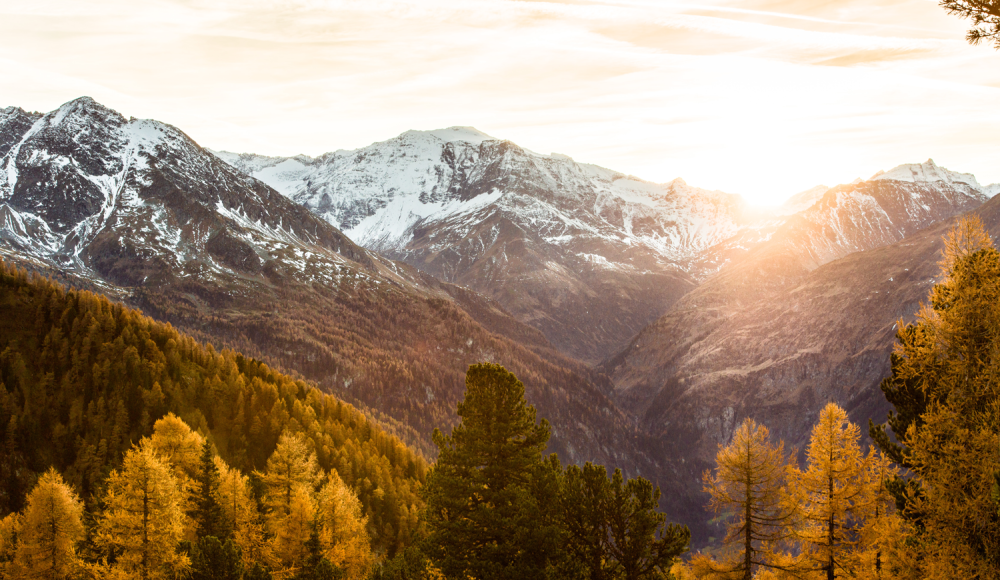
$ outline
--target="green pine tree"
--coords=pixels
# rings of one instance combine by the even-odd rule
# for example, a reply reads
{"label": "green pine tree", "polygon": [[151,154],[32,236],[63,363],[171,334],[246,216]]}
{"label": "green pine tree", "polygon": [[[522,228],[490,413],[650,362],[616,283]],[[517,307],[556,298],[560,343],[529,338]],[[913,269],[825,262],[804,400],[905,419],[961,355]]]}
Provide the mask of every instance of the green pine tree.
{"label": "green pine tree", "polygon": [[344,575],[343,570],[336,566],[323,556],[322,544],[318,528],[314,526],[306,543],[307,557],[292,580],[341,580]]}
{"label": "green pine tree", "polygon": [[198,537],[213,536],[221,540],[229,537],[231,532],[226,525],[223,511],[217,500],[217,492],[219,485],[219,469],[215,462],[211,444],[207,439],[203,442],[197,474],[194,482],[195,504],[191,516],[197,527]]}
{"label": "green pine tree", "polygon": [[214,536],[204,536],[199,539],[192,552],[190,580],[240,580],[243,576],[244,567],[240,548],[227,538],[224,543]]}
{"label": "green pine tree", "polygon": [[439,449],[438,461],[429,474],[423,495],[427,502],[426,521],[429,533],[424,545],[426,553],[446,577],[489,579],[540,578],[544,576],[548,557],[545,543],[537,542],[539,505],[532,493],[533,481],[544,468],[542,454],[549,437],[549,425],[544,419],[537,423],[535,409],[524,400],[524,385],[511,373],[498,364],[483,363],[470,366],[466,376],[466,394],[456,411],[462,420],[448,436],[435,429],[433,437]]}
{"label": "green pine tree", "polygon": [[606,515],[608,531],[608,551],[621,568],[624,580],[639,580],[659,578],[668,574],[672,565],[679,556],[688,550],[690,533],[686,526],[665,523],[666,516],[657,511],[661,492],[646,479],[639,477],[625,481],[620,469],[616,469],[612,477],[609,500]]}

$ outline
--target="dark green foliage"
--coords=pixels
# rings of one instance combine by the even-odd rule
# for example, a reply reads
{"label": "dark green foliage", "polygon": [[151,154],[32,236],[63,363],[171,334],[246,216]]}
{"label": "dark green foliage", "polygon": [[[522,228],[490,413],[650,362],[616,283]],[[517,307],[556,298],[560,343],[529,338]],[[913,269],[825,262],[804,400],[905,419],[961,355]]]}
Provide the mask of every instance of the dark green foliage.
{"label": "dark green foliage", "polygon": [[559,500],[561,515],[560,520],[567,534],[566,551],[571,557],[571,561],[579,563],[590,580],[618,579],[633,580],[658,577],[668,572],[675,560],[688,549],[690,534],[686,527],[665,523],[665,516],[657,511],[660,491],[642,477],[625,480],[621,471],[617,469],[609,480],[605,467],[588,463],[581,468],[577,466],[567,467]]}
{"label": "dark green foliage", "polygon": [[427,557],[423,553],[418,546],[414,545],[405,549],[375,568],[372,575],[371,580],[425,580],[429,578]]}
{"label": "dark green foliage", "polygon": [[321,545],[318,530],[314,528],[311,532],[309,540],[306,543],[308,554],[306,561],[293,578],[296,580],[340,580],[343,576],[343,570],[334,565],[322,555]]}
{"label": "dark green foliage", "polygon": [[230,351],[219,352],[141,314],[89,292],[63,290],[62,286],[0,263],[0,490],[0,517],[20,508],[35,476],[54,465],[90,506],[104,481],[133,443],[151,434],[153,423],[167,412],[173,412],[194,428],[209,433],[223,459],[244,472],[263,468],[282,431],[303,433],[323,469],[335,469],[358,494],[370,523],[374,548],[391,552],[409,543],[420,501],[415,493],[426,472],[426,463],[394,437],[387,435],[351,406],[321,392],[305,382],[277,373],[262,363]]}
{"label": "dark green foliage", "polygon": [[[909,467],[904,446],[896,441],[901,441],[907,430],[912,425],[920,426],[920,417],[927,409],[928,399],[917,378],[910,376],[903,376],[905,362],[900,355],[893,353],[891,357],[892,374],[880,382],[880,387],[888,402],[892,404],[895,410],[889,412],[886,424],[876,425],[869,419],[869,434],[880,450],[895,463],[905,467]],[[925,339],[921,329],[911,323],[897,330],[896,339],[903,344],[912,344]],[[887,431],[887,427],[891,428],[895,441]]]}
{"label": "dark green foliage", "polygon": [[572,561],[581,564],[589,580],[603,580],[611,578],[614,572],[614,563],[608,556],[608,534],[606,514],[611,493],[610,484],[605,467],[587,463],[582,467],[571,465],[566,468],[560,498],[561,519],[568,536],[566,546]]}
{"label": "dark green foliage", "polygon": [[[922,421],[920,416],[927,411],[928,397],[921,385],[921,378],[908,373],[909,369],[908,361],[896,353],[892,353],[890,358],[892,374],[881,381],[880,387],[886,398],[894,407],[894,411],[889,412],[886,423],[877,425],[869,418],[869,434],[874,444],[889,458],[895,463],[905,468],[910,468],[905,445],[900,443],[911,426],[919,427]],[[887,483],[887,489],[892,496],[900,513],[913,517],[913,513],[906,510],[906,506],[919,491],[919,487],[895,475]],[[902,344],[913,345],[916,350],[923,350],[929,347],[930,340],[927,336],[924,328],[913,324],[907,324],[897,330],[896,339]],[[887,429],[892,431],[891,437]]]}
{"label": "dark green foliage", "polygon": [[[485,363],[469,367],[465,400],[457,407],[462,420],[449,436],[434,432],[441,455],[429,475],[425,491],[428,537],[423,544],[426,554],[445,576],[482,579],[570,577],[597,580],[649,580],[667,572],[678,556],[687,550],[690,534],[686,527],[665,524],[665,516],[657,511],[661,491],[644,478],[625,480],[620,469],[609,479],[605,468],[589,464],[562,469],[555,454],[543,462],[541,453],[548,435],[548,422],[535,423],[535,410],[523,400],[524,387],[516,377],[499,365]],[[415,556],[411,560],[396,563],[380,572],[384,578],[420,578],[420,562]]]}
{"label": "dark green foliage", "polygon": [[243,575],[243,565],[240,548],[228,539],[224,543],[214,536],[201,536],[191,551],[191,573],[190,580],[240,580]]}
{"label": "dark green foliage", "polygon": [[688,549],[690,534],[686,527],[665,523],[666,517],[657,511],[661,491],[644,478],[633,478],[625,482],[620,469],[616,469],[612,478],[610,503],[607,512],[610,554],[622,568],[624,580],[635,580],[658,577],[658,573],[667,574],[674,560]]}
{"label": "dark green foliage", "polygon": [[272,576],[269,570],[263,567],[259,563],[255,563],[253,567],[246,571],[243,577],[243,580],[272,580]]}
{"label": "dark green foliage", "polygon": [[489,362],[470,366],[466,378],[466,395],[456,411],[462,419],[449,436],[435,430],[434,439],[440,451],[438,461],[429,474],[423,494],[427,503],[426,516],[429,534],[424,544],[426,553],[446,577],[496,578],[543,578],[548,558],[540,539],[538,515],[542,510],[533,494],[533,479],[542,467],[542,452],[550,435],[547,420],[536,425],[534,408],[525,404],[523,383],[501,366]]}
{"label": "dark green foliage", "polygon": [[192,517],[197,525],[197,532],[199,536],[213,536],[217,538],[224,539],[230,536],[231,531],[227,529],[221,507],[216,500],[215,494],[219,484],[219,471],[213,459],[214,455],[211,443],[206,439],[203,445],[198,477],[194,483],[196,487],[196,503]]}

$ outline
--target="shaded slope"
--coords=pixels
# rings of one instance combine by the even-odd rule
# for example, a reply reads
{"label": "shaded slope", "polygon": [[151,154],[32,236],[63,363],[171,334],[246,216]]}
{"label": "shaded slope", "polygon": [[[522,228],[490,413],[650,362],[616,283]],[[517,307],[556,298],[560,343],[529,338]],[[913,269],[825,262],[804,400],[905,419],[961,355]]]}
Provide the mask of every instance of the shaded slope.
{"label": "shaded slope", "polygon": [[389,261],[354,244],[336,228],[259,181],[241,173],[198,146],[177,129],[154,121],[129,120],[85,97],[38,118],[29,126],[6,124],[0,129],[14,144],[0,162],[0,210],[7,221],[0,223],[0,254],[44,271],[54,271],[135,305],[203,340],[231,347],[317,382],[325,389],[361,407],[428,456],[434,455],[429,435],[434,427],[449,428],[464,388],[466,366],[486,359],[506,365],[526,383],[528,400],[554,425],[551,447],[569,461],[591,460],[655,477],[655,465],[629,417],[612,403],[607,379],[557,352],[534,330],[511,318],[497,303],[428,277],[410,266]]}
{"label": "shaded slope", "polygon": [[428,467],[423,459],[351,407],[307,384],[275,372],[259,362],[230,351],[217,352],[170,327],[90,292],[68,291],[44,278],[32,278],[0,261],[0,446],[0,516],[19,509],[36,476],[54,465],[93,506],[111,469],[118,468],[125,452],[143,437],[151,435],[154,422],[171,411],[210,437],[226,462],[245,471],[263,469],[283,430],[301,433],[309,440],[323,469],[336,469],[362,500],[376,548],[395,550],[410,543],[421,503],[416,494]]}

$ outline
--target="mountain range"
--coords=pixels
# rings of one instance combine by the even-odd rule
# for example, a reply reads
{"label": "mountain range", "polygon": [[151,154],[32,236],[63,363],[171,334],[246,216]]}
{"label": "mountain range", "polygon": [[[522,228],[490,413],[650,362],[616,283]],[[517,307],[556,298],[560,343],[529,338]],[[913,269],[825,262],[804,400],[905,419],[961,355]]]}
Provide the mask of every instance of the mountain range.
{"label": "mountain range", "polygon": [[96,289],[219,346],[230,347],[307,378],[360,408],[431,458],[430,430],[453,425],[466,365],[483,359],[502,363],[524,380],[529,401],[554,424],[551,448],[568,462],[594,461],[652,478],[664,488],[664,509],[694,530],[697,544],[713,533],[702,510],[701,475],[743,417],[756,417],[792,444],[801,446],[822,405],[830,399],[847,407],[855,421],[881,420],[887,408],[876,383],[886,374],[896,321],[910,320],[936,278],[941,235],[955,217],[975,211],[998,234],[997,186],[982,186],[970,175],[946,170],[931,162],[904,165],[855,183],[810,189],[771,211],[754,208],[735,195],[691,187],[679,179],[661,185],[555,154],[542,155],[467,127],[411,132],[358,150],[285,158],[207,151],[176,128],[155,121],[128,119],[86,97],[46,114],[0,109],[0,256],[77,285]]}

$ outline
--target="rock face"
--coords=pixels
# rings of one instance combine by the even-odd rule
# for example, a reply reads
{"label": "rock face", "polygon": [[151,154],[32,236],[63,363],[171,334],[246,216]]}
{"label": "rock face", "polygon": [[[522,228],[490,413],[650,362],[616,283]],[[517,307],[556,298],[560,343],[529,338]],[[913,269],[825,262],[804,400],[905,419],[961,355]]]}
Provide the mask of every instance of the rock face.
{"label": "rock face", "polygon": [[876,385],[888,372],[896,322],[910,321],[938,275],[936,252],[951,217],[980,208],[993,211],[1000,199],[981,206],[989,194],[972,176],[948,172],[930,162],[903,166],[865,181],[830,189],[813,205],[776,226],[768,239],[747,250],[732,241],[713,249],[731,259],[725,267],[675,304],[669,312],[637,335],[628,347],[601,366],[614,381],[620,403],[640,417],[646,431],[661,438],[666,449],[686,455],[688,462],[706,470],[711,466],[719,443],[728,441],[733,429],[746,417],[756,418],[789,443],[802,449],[821,406],[832,400],[848,408],[855,421],[884,420],[886,404]]}
{"label": "rock face", "polygon": [[463,285],[495,299],[518,319],[541,330],[558,349],[579,359],[596,362],[622,347],[627,340],[694,286],[705,273],[695,262],[705,250],[730,237],[756,218],[738,196],[692,188],[679,179],[661,186],[558,155],[540,155],[469,128],[457,127],[429,132],[409,131],[394,139],[354,151],[340,151],[317,157],[274,158],[217,153],[237,168],[260,179],[327,219],[364,247],[404,261],[443,280]]}
{"label": "rock face", "polygon": [[497,303],[359,247],[330,223],[258,180],[239,171],[200,147],[178,129],[154,121],[127,119],[88,98],[80,98],[42,116],[11,108],[0,111],[0,254],[6,259],[112,295],[215,344],[229,346],[296,372],[363,408],[409,443],[432,457],[431,429],[455,423],[455,403],[462,398],[467,365],[487,359],[506,365],[526,382],[528,399],[554,424],[551,447],[569,461],[590,460],[652,475],[655,468],[631,419],[612,403],[607,379],[556,352],[538,331],[514,319]]}

